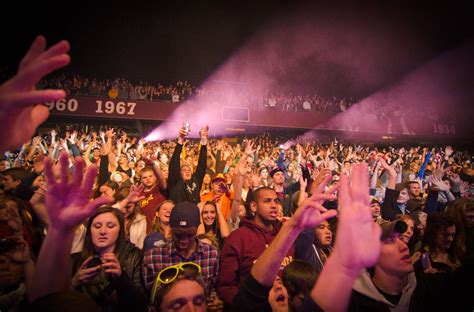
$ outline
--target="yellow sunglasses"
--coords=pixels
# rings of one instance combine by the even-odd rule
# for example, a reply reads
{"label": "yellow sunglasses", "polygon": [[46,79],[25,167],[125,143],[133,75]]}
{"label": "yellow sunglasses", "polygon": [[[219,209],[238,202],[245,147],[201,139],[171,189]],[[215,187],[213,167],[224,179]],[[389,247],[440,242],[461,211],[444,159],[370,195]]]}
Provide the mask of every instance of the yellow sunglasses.
{"label": "yellow sunglasses", "polygon": [[170,266],[162,270],[158,273],[153,286],[151,301],[151,305],[153,305],[155,300],[156,292],[160,286],[170,284],[175,281],[178,276],[179,276],[181,271],[189,270],[194,271],[196,275],[201,274],[202,270],[200,266],[193,262],[185,262],[179,264]]}

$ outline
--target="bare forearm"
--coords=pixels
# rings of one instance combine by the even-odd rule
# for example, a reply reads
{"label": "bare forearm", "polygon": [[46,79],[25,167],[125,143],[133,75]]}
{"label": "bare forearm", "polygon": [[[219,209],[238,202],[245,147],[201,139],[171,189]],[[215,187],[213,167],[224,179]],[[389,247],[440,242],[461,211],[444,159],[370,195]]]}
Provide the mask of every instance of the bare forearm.
{"label": "bare forearm", "polygon": [[312,299],[325,311],[347,311],[348,304],[349,304],[352,291],[352,286],[359,272],[353,272],[344,269],[344,266],[340,264],[340,260],[336,252],[328,260],[316,283],[311,292]]}
{"label": "bare forearm", "polygon": [[165,190],[167,187],[167,182],[165,177],[164,176],[163,172],[159,169],[158,165],[155,165],[153,166],[154,172],[157,178],[157,182],[160,188],[160,189]]}
{"label": "bare forearm", "polygon": [[278,234],[267,249],[262,253],[253,266],[251,270],[252,275],[262,286],[270,287],[274,280],[281,265],[281,263],[288,251],[295,241],[302,229],[299,229],[292,225],[291,219],[290,221],[284,223]]}
{"label": "bare forearm", "polygon": [[71,281],[70,272],[70,251],[74,236],[74,230],[65,231],[53,228],[50,228],[40,251],[34,274],[33,282],[29,287],[28,291],[30,294],[29,301],[31,302],[39,298],[52,293],[69,290]]}
{"label": "bare forearm", "polygon": [[229,236],[230,232],[230,229],[228,224],[222,213],[218,213],[218,217],[219,227],[221,235],[221,237],[225,238]]}

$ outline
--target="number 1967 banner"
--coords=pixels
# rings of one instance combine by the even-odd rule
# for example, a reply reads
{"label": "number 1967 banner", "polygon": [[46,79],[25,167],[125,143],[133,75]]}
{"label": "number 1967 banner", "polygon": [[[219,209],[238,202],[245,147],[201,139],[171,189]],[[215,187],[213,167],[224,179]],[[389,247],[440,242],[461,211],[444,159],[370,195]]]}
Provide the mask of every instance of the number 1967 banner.
{"label": "number 1967 banner", "polygon": [[76,97],[70,97],[62,100],[45,103],[52,115],[77,116],[86,117],[140,119],[149,120],[165,120],[173,111],[178,105],[167,101],[150,101],[123,99],[113,99],[78,96]]}

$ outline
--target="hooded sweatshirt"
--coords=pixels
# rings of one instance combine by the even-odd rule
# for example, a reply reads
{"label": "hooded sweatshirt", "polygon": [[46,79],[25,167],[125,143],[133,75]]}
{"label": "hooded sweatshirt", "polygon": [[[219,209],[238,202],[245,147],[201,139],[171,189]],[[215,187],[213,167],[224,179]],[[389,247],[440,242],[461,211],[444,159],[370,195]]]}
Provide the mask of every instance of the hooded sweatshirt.
{"label": "hooded sweatshirt", "polygon": [[[260,227],[253,221],[243,218],[240,223],[240,228],[232,232],[226,240],[221,253],[220,264],[220,270],[217,282],[218,297],[227,304],[231,304],[234,297],[238,292],[240,285],[244,278],[250,274],[251,267],[256,260],[270,244],[273,240],[281,227],[281,223],[277,223],[271,232]],[[282,263],[282,268],[290,263],[294,258],[294,247],[292,246],[288,252]]]}
{"label": "hooded sweatshirt", "polygon": [[[373,300],[373,306],[384,306],[390,311],[408,311],[409,309],[411,298],[415,289],[417,285],[417,281],[414,273],[410,273],[407,277],[407,282],[406,286],[402,289],[401,297],[397,305],[393,304],[385,298],[383,294],[381,294],[374,284],[370,275],[365,269],[355,281],[353,286],[353,290],[358,293]],[[366,303],[368,303],[372,300],[366,300]],[[353,296],[353,299],[358,300],[354,297],[359,297],[357,296]],[[365,306],[368,308],[368,305]]]}

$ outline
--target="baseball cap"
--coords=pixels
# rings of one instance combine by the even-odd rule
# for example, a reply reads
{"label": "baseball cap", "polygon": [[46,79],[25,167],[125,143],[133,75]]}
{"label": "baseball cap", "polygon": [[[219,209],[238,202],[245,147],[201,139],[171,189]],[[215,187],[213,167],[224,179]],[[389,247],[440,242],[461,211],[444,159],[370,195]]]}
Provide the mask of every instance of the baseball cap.
{"label": "baseball cap", "polygon": [[175,205],[171,212],[170,219],[170,227],[179,227],[183,228],[196,227],[200,224],[200,213],[199,208],[195,204],[187,202],[183,202]]}
{"label": "baseball cap", "polygon": [[227,181],[227,180],[224,175],[225,174],[219,173],[218,173],[214,175],[211,180],[211,183],[218,182],[222,182],[226,183]]}
{"label": "baseball cap", "polygon": [[270,172],[270,175],[273,179],[274,174],[278,173],[276,172],[280,172],[284,173],[283,169],[279,167],[277,167],[273,168]]}
{"label": "baseball cap", "polygon": [[383,241],[387,239],[394,233],[402,234],[406,231],[408,227],[406,223],[404,221],[400,220],[394,220],[396,221],[387,222],[383,223],[380,225],[382,229],[381,241]]}

